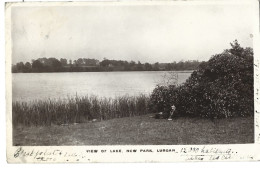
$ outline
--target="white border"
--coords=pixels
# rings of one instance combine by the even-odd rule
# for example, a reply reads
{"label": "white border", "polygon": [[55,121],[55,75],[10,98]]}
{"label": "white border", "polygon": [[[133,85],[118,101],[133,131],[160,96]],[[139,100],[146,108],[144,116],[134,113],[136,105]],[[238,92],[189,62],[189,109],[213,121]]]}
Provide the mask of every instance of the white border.
{"label": "white border", "polygon": [[[132,162],[164,162],[181,161],[185,161],[185,159],[179,158],[174,156],[170,156],[167,154],[161,155],[155,154],[151,156],[143,154],[139,155],[135,155],[134,160],[132,156],[127,156],[117,155],[112,158],[110,153],[109,157],[101,156],[93,156],[90,161],[79,161],[82,162],[127,162],[125,161]],[[235,158],[227,161],[251,161],[251,160],[255,161],[260,159],[259,154],[259,144],[252,144],[248,145],[208,145],[207,147],[211,147],[231,148],[235,151],[237,150],[239,155]],[[173,5],[177,4],[180,5],[187,2],[167,2],[163,1],[157,2],[152,1],[148,2],[147,1],[143,2],[128,2],[122,1],[124,2],[109,2],[109,5],[119,4],[122,5],[130,4],[131,5],[137,5],[141,3],[143,4],[150,5],[165,3],[168,3],[169,5]],[[256,29],[254,35],[254,39],[256,39],[254,43],[255,63],[259,62],[259,48],[255,48],[259,45],[259,19],[257,16],[255,19],[256,25]],[[9,84],[11,79],[10,72],[10,65],[11,51],[9,42],[7,39],[6,50],[6,68],[7,74],[6,83]],[[8,141],[7,142],[8,156],[11,157],[16,148],[10,145],[10,128],[11,128],[10,124],[11,116],[10,112],[7,116],[7,137]],[[102,5],[102,1],[94,4],[92,2],[82,3],[84,2],[63,3],[56,2],[50,4],[53,5],[85,5]],[[74,152],[82,151],[82,149],[89,146],[76,146],[74,147],[66,146],[61,149],[71,151],[76,151]],[[196,4],[201,3],[221,3],[232,4],[238,1],[227,1],[229,2],[218,1],[212,2],[198,1],[200,2],[195,2]],[[10,31],[11,29],[7,27],[11,25],[6,22],[6,39],[10,38]],[[49,148],[47,149],[61,148],[61,146],[56,147],[52,146],[53,147],[36,147],[38,148],[43,149]],[[10,97],[11,90],[10,85],[7,85],[7,91],[10,91],[7,94],[9,99]],[[127,146],[106,146],[106,148],[113,148],[118,147],[123,148],[127,148]],[[23,162],[21,159],[15,160],[10,158],[8,162]],[[10,101],[7,105],[8,113],[11,110]],[[259,10],[257,1],[253,1],[256,5],[256,12]],[[259,137],[259,127],[254,134]],[[178,150],[184,146],[179,145],[174,147]],[[202,147],[195,145],[190,145],[184,147]],[[241,157],[248,157],[248,155],[253,157],[253,159],[247,158],[241,159]],[[28,158],[25,162],[36,162]],[[67,162],[62,158],[58,158],[60,162]],[[258,88],[258,84],[255,79],[255,89]],[[39,6],[45,5],[49,5],[45,3],[38,3]],[[259,69],[255,67],[255,73],[259,73]],[[34,147],[23,147],[26,149],[31,149]],[[247,1],[243,1],[243,3],[250,3]],[[259,110],[258,104],[255,108]],[[188,2],[189,4],[195,4],[192,2]],[[96,147],[100,149],[100,146]],[[130,148],[134,146],[128,146]],[[147,147],[146,145],[141,147]],[[157,146],[151,146],[156,148]],[[71,161],[69,162],[73,162],[72,158]],[[34,6],[36,4],[31,4]],[[6,12],[8,13],[8,8]],[[257,97],[255,94],[255,98]]]}

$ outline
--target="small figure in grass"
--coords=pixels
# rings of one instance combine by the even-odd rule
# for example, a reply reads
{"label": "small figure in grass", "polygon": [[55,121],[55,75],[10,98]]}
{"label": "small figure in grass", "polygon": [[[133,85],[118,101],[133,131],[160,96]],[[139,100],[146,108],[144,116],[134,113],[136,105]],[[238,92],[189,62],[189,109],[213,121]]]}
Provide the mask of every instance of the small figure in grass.
{"label": "small figure in grass", "polygon": [[165,113],[162,112],[158,112],[160,113],[156,113],[154,116],[150,116],[156,119],[164,119],[168,117],[165,117]]}
{"label": "small figure in grass", "polygon": [[[156,119],[167,119],[168,117],[168,120],[172,120],[173,115],[176,109],[177,108],[173,105],[172,104],[170,112],[169,111],[169,108],[168,111],[165,107],[163,112],[156,113],[155,116],[149,116]],[[170,116],[169,115],[169,114],[170,113]]]}
{"label": "small figure in grass", "polygon": [[176,109],[176,108],[173,104],[171,107],[170,115],[168,119],[168,120],[172,120],[172,116],[174,113]]}

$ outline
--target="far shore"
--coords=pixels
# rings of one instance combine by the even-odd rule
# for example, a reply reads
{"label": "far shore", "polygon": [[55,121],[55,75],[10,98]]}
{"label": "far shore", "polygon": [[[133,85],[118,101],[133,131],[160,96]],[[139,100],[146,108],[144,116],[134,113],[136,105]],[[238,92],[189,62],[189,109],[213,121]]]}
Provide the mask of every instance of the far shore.
{"label": "far shore", "polygon": [[101,73],[106,72],[104,73],[120,72],[170,72],[185,73],[191,73],[195,71],[193,70],[159,70],[157,71],[77,71],[79,72],[75,71],[71,72],[67,71],[68,72],[64,71],[66,72],[11,72],[14,74],[22,74],[26,73],[24,74],[31,73],[84,73],[88,72],[95,73]]}

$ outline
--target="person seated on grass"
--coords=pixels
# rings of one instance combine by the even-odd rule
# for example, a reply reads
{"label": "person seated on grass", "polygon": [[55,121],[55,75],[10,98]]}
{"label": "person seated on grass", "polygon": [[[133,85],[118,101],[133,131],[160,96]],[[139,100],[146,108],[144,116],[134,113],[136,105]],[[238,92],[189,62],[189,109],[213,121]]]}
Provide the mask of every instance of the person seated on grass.
{"label": "person seated on grass", "polygon": [[154,116],[150,116],[151,118],[160,119],[165,119],[165,113],[161,112],[158,112],[160,113],[156,113]]}
{"label": "person seated on grass", "polygon": [[171,107],[170,115],[168,119],[168,120],[172,120],[172,117],[176,109],[176,108],[173,104]]}
{"label": "person seated on grass", "polygon": [[[177,108],[173,105],[172,104],[170,112],[169,109],[167,111],[165,108],[163,112],[156,113],[155,116],[150,116],[153,117],[156,119],[167,119],[168,117],[168,120],[172,120],[173,115],[176,109]],[[170,113],[170,117],[169,115]]]}

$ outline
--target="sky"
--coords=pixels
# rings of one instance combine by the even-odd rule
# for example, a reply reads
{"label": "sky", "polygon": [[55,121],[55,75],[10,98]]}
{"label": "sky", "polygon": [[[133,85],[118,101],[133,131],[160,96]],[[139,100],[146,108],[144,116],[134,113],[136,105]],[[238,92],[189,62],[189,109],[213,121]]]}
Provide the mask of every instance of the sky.
{"label": "sky", "polygon": [[49,6],[41,7],[37,6],[23,7],[12,7],[12,63],[15,64],[21,61],[25,62],[42,57],[50,57],[71,59],[86,58],[93,58],[101,61],[105,58],[109,59],[146,62],[153,63],[157,62],[164,63],[192,60],[206,61],[213,55],[222,51],[230,47],[230,43],[236,39],[244,47],[252,47],[252,38],[249,34],[253,34],[253,10],[252,6],[244,4],[229,5],[224,5],[127,5],[77,6]]}

